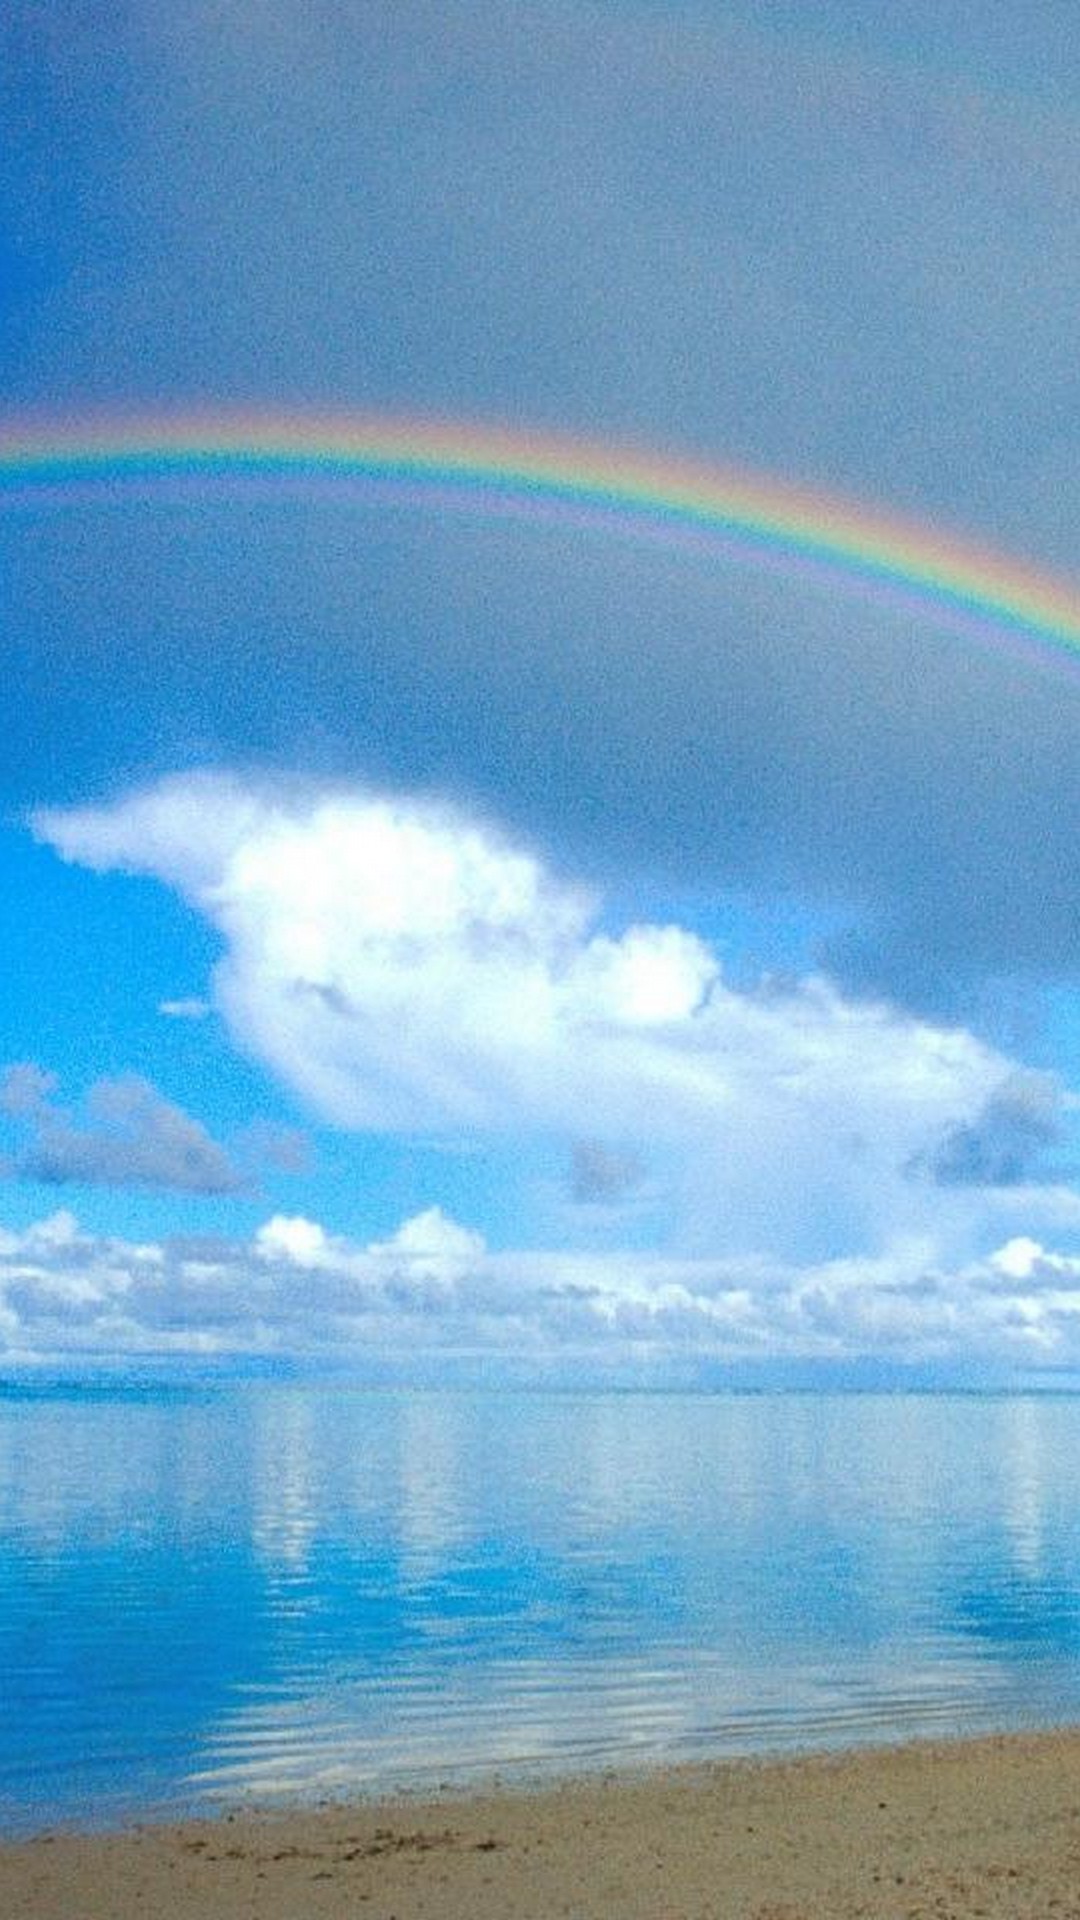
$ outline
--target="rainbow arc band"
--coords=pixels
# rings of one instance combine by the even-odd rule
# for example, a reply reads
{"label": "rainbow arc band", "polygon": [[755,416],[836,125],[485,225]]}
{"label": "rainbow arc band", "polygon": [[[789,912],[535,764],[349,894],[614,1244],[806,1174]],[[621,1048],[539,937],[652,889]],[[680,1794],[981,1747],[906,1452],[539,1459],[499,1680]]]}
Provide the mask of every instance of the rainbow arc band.
{"label": "rainbow arc band", "polygon": [[767,477],[535,432],[464,423],[379,416],[186,414],[170,417],[118,416],[60,423],[28,420],[0,423],[0,508],[146,497],[275,491],[313,496],[324,490],[376,500],[387,497],[430,508],[553,520],[639,539],[705,547],[745,565],[801,571],[835,587],[907,606],[946,624],[978,629],[990,644],[1005,645],[1010,635],[1027,653],[1080,662],[1080,587],[1005,555],[919,524]]}

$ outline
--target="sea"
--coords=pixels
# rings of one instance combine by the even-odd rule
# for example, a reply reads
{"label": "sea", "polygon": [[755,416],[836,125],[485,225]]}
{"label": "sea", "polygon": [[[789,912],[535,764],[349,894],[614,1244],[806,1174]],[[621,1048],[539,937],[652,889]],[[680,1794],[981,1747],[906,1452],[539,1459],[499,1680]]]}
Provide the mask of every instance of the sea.
{"label": "sea", "polygon": [[315,1382],[21,1381],[0,1383],[0,1828],[7,1833],[327,1798],[543,1778],[702,1759],[1080,1722],[1080,1397],[909,1394],[404,1391]]}

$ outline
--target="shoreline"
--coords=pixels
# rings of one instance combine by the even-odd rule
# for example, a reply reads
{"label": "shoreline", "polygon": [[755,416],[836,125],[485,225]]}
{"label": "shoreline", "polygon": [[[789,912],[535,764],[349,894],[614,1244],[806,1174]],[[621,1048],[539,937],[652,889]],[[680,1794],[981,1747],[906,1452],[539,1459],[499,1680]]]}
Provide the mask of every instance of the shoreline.
{"label": "shoreline", "polygon": [[672,1767],[448,1791],[148,1823],[105,1832],[54,1830],[0,1842],[0,1911],[16,1920],[122,1920],[149,1912],[167,1920],[366,1915],[372,1920],[704,1920],[965,1920],[978,1914],[1012,1920],[1080,1920],[1080,1728],[682,1763]]}

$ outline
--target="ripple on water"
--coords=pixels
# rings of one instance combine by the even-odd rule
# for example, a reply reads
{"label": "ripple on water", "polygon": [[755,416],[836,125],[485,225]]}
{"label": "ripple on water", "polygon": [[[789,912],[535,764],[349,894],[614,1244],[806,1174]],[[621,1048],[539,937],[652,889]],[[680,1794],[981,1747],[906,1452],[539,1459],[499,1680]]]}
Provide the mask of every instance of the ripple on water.
{"label": "ripple on water", "polygon": [[1080,1550],[1071,1462],[1080,1456],[1080,1402],[1067,1399],[383,1394],[250,1384],[201,1394],[0,1397],[0,1815],[8,1827],[237,1798],[380,1790],[396,1783],[519,1768],[530,1772],[1080,1720]]}

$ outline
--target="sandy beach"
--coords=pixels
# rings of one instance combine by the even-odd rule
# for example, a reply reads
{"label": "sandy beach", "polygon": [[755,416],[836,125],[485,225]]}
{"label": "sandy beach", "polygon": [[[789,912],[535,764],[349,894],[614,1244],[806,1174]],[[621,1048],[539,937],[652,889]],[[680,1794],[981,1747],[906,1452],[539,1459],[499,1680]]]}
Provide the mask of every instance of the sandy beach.
{"label": "sandy beach", "polygon": [[0,1911],[11,1920],[84,1920],[152,1914],[165,1920],[364,1915],[377,1920],[693,1920],[964,1920],[971,1916],[1011,1916],[1021,1920],[1072,1920],[1080,1915],[1080,1731],[763,1762],[735,1763],[484,1794],[339,1806],[134,1829],[105,1835],[47,1834],[0,1848]]}

